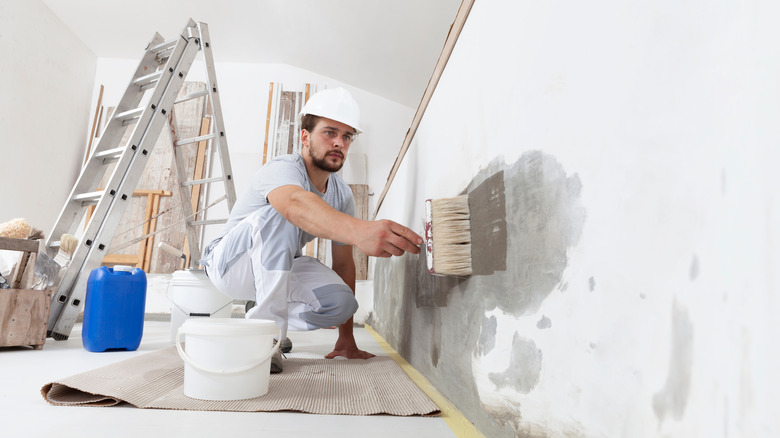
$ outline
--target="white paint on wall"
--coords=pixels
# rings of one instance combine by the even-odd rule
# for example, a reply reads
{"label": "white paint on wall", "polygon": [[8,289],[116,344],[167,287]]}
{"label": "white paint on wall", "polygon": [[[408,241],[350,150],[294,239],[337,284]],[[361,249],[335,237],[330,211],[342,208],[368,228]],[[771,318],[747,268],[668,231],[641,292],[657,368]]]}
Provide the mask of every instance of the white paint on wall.
{"label": "white paint on wall", "polygon": [[96,57],[54,15],[40,0],[5,0],[0,3],[0,55],[2,59],[0,70],[1,95],[0,116],[0,132],[4,133],[0,146],[0,181],[4,182],[0,199],[0,223],[19,217],[26,218],[33,227],[38,228],[48,235],[78,176],[88,135],[90,89],[94,77]]}
{"label": "white paint on wall", "polygon": [[[576,4],[482,1],[475,4],[411,147],[379,215],[420,228],[424,199],[456,195],[495,158],[513,164],[525,152],[539,150],[552,156],[582,182],[581,202],[588,214],[579,243],[570,250],[563,280],[533,315],[514,316],[495,308],[483,316],[497,318],[496,349],[472,358],[472,370],[481,406],[495,423],[514,414],[519,430],[562,436],[780,436],[780,419],[773,413],[780,393],[780,303],[776,272],[780,272],[778,138],[780,57],[774,47],[780,32],[775,23],[779,10],[774,2],[756,0],[735,4],[678,3],[669,1],[641,4],[604,1]],[[528,394],[496,385],[488,375],[509,365],[513,334],[531,339],[544,354],[539,382]],[[486,425],[482,411],[468,413],[477,424]],[[545,315],[552,325],[542,330],[535,325]],[[431,381],[447,381],[452,376],[432,375]],[[449,306],[456,306],[459,294],[451,294]],[[445,335],[442,350],[463,347],[448,344]]]}

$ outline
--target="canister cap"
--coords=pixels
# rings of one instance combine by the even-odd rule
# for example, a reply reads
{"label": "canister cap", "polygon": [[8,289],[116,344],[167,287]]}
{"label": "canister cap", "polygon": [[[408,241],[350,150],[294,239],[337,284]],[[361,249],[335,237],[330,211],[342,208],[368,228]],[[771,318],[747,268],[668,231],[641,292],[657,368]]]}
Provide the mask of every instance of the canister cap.
{"label": "canister cap", "polygon": [[134,268],[130,266],[124,265],[115,265],[112,269],[116,272],[132,272],[132,271]]}

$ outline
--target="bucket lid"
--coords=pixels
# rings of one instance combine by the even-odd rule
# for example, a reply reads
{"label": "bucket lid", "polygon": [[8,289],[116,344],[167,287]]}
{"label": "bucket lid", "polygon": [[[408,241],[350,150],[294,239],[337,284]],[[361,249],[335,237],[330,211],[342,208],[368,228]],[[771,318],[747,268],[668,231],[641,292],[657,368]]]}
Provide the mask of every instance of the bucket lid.
{"label": "bucket lid", "polygon": [[187,334],[225,336],[246,335],[251,335],[255,334],[266,335],[274,335],[279,333],[275,322],[270,320],[258,319],[220,318],[194,318],[185,320],[181,327],[182,332]]}
{"label": "bucket lid", "polygon": [[208,278],[204,270],[190,269],[185,270],[178,270],[174,271],[171,275],[172,280],[194,280],[201,281]]}

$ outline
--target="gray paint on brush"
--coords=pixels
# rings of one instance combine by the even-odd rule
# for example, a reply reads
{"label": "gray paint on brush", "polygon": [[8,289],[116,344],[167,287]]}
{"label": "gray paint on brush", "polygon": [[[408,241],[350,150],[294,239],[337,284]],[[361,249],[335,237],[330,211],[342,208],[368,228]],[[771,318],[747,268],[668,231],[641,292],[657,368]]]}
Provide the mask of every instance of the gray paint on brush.
{"label": "gray paint on brush", "polygon": [[[465,414],[486,436],[507,437],[518,435],[522,415],[520,406],[482,406],[473,373],[471,362],[497,350],[509,353],[509,367],[490,376],[491,381],[496,387],[505,386],[532,393],[544,368],[543,354],[530,337],[536,333],[518,333],[510,345],[497,345],[497,335],[502,329],[495,317],[487,317],[485,313],[496,310],[519,317],[535,314],[546,298],[560,287],[563,273],[568,263],[568,250],[579,241],[586,215],[580,201],[581,183],[577,174],[569,175],[553,156],[536,151],[524,153],[514,164],[505,164],[502,158],[496,158],[474,178],[467,188],[470,206],[479,205],[474,211],[479,216],[472,221],[473,235],[483,236],[472,241],[476,275],[462,278],[432,276],[426,273],[424,257],[408,254],[400,258],[377,259],[374,277],[374,311],[368,322],[404,357]],[[542,317],[537,328],[543,328],[552,322]],[[424,202],[424,194],[415,194],[407,197]]]}

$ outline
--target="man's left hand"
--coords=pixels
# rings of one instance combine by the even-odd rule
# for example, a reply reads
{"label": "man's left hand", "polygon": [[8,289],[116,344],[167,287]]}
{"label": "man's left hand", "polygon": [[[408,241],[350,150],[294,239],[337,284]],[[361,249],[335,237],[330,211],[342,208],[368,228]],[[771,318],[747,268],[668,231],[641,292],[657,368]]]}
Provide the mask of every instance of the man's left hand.
{"label": "man's left hand", "polygon": [[340,336],[336,343],[333,351],[325,356],[326,359],[331,359],[340,356],[350,359],[368,359],[374,357],[374,354],[361,350],[357,346],[353,336]]}

